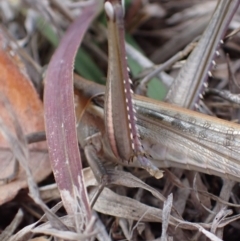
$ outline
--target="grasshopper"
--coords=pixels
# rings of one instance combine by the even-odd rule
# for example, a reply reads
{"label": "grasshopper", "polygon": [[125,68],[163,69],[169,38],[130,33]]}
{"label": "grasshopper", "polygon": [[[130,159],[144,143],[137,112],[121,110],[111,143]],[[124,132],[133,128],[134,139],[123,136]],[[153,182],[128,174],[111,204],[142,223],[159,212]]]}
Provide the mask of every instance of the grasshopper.
{"label": "grasshopper", "polygon": [[222,39],[225,32],[226,27],[229,23],[234,13],[237,9],[240,1],[229,1],[219,0],[217,5],[210,21],[197,46],[193,51],[189,57],[186,63],[182,68],[170,89],[165,100],[170,103],[178,105],[186,108],[193,109],[198,109],[198,101],[202,98],[202,94],[207,86],[207,75],[211,76],[211,67],[216,65],[213,59],[215,55],[219,55],[218,48],[223,41]]}
{"label": "grasshopper", "polygon": [[[80,144],[84,147],[87,158],[94,161],[91,167],[101,176],[96,179],[101,182],[106,173],[99,161],[99,153],[103,153],[101,158],[118,162],[126,161],[130,165],[141,167],[145,169],[153,176],[160,178],[163,173],[155,167],[178,167],[202,172],[215,175],[233,180],[240,181],[240,161],[239,157],[240,151],[240,125],[209,116],[159,101],[155,101],[146,97],[136,95],[131,92],[125,55],[123,17],[123,10],[120,1],[114,0],[105,1],[105,10],[108,18],[109,62],[107,86],[105,92],[105,104],[103,109],[101,97],[93,98],[104,91],[103,87],[96,84],[91,84],[91,88],[95,90],[90,92],[90,84],[83,80],[75,84],[85,97],[90,97],[95,101],[90,101],[86,107],[85,112],[78,128]],[[193,83],[197,85],[191,93],[190,99],[179,104],[185,107],[194,108],[204,85],[207,73],[212,63],[212,59],[221,40],[225,26],[230,20],[234,10],[239,5],[239,1],[226,1],[220,0],[208,28],[191,56],[189,61],[180,73],[175,83],[187,78],[191,79],[187,81],[189,91]],[[168,95],[167,100],[172,103],[176,103],[173,97],[174,90],[177,94],[177,84],[174,84]],[[203,54],[200,50],[205,49],[209,42],[211,45]],[[179,95],[190,96],[187,91]],[[217,28],[212,36],[208,33]],[[93,136],[94,140],[89,141],[89,136]],[[193,82],[195,75],[197,79]]]}
{"label": "grasshopper", "polygon": [[[131,82],[128,75],[124,42],[124,27],[123,22],[124,12],[121,2],[117,0],[107,0],[105,4],[105,10],[108,18],[109,62],[106,91],[101,86],[83,81],[75,85],[80,90],[81,105],[85,106],[80,114],[81,120],[78,126],[78,138],[97,180],[101,185],[98,193],[92,200],[92,207],[105,184],[111,183],[111,176],[102,164],[100,160],[113,161],[146,169],[149,173],[157,178],[161,178],[163,174],[158,168],[171,166],[200,171],[239,181],[239,147],[240,126],[208,116],[167,103],[152,100],[146,97],[135,95],[130,89]],[[75,177],[70,188],[62,181],[59,185],[65,199],[66,207],[75,197],[75,190],[84,185],[78,181],[80,176],[73,168],[79,166],[78,150],[76,143],[76,132],[73,133],[74,155],[64,150],[60,156],[66,157],[61,159],[66,168],[62,168],[67,176]],[[63,122],[52,121],[50,127],[54,128],[59,126],[63,132],[57,135],[58,139],[64,136],[64,142],[62,146],[70,146],[72,142],[67,139],[70,128],[63,128],[69,123],[75,125],[73,106],[71,101],[71,117],[70,121],[62,115],[58,116]],[[58,58],[53,67],[64,66],[63,53],[69,53],[66,51],[55,54]],[[68,68],[61,77],[61,70],[58,76],[63,82],[71,77]],[[201,65],[200,73],[204,73],[209,66]],[[54,139],[54,133],[59,133],[51,130],[49,142]],[[52,160],[57,149],[52,145]],[[221,0],[218,14],[225,6]],[[67,35],[67,41],[72,40],[74,35]],[[88,206],[83,199],[79,199],[88,210]],[[69,156],[75,165],[68,165]],[[195,88],[194,96],[199,94],[199,88]],[[68,91],[64,91],[70,102],[72,94],[67,96]],[[51,71],[49,75],[53,78],[55,72]],[[202,37],[212,39],[209,34]],[[222,21],[225,15],[217,17]],[[215,37],[213,42],[218,42],[219,38]],[[73,214],[74,207],[68,211]],[[199,64],[203,61],[196,57]],[[68,41],[63,44],[66,49]],[[73,82],[69,81],[70,88]],[[222,33],[222,27],[218,30]],[[196,56],[199,52],[193,52]],[[51,101],[51,95],[47,95]],[[51,113],[50,107],[47,113]],[[61,98],[62,104],[65,99]],[[54,85],[51,85],[52,89],[54,90]],[[62,65],[55,65],[56,62]],[[56,177],[61,176],[57,173]],[[86,24],[83,29],[86,30]],[[73,56],[72,52],[69,58]]]}

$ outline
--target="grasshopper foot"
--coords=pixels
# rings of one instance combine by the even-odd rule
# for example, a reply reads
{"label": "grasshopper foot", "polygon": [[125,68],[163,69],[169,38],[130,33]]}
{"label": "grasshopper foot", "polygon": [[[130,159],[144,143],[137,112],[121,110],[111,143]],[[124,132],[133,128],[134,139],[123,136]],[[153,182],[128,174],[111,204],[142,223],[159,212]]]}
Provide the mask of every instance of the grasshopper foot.
{"label": "grasshopper foot", "polygon": [[137,158],[142,168],[144,168],[149,174],[153,176],[157,179],[159,179],[163,177],[163,173],[165,173],[161,170],[160,170],[154,165],[153,164],[147,157],[140,155],[138,156],[137,157]]}

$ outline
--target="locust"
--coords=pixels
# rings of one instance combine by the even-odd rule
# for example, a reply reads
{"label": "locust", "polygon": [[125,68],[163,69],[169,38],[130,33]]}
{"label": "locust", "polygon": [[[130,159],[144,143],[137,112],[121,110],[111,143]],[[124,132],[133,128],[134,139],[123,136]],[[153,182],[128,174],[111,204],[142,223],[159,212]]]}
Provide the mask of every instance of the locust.
{"label": "locust", "polygon": [[[149,173],[157,178],[162,178],[163,172],[157,168],[178,167],[205,173],[240,182],[240,125],[193,111],[186,108],[194,109],[198,103],[199,97],[206,84],[206,76],[209,72],[209,68],[213,65],[213,59],[220,44],[226,27],[238,6],[240,1],[219,1],[209,25],[195,49],[190,56],[190,60],[186,63],[168,94],[167,99],[168,103],[153,100],[149,98],[134,94],[131,89],[131,80],[129,79],[124,42],[124,12],[120,1],[114,0],[105,1],[105,9],[108,21],[109,63],[106,89],[101,85],[90,83],[85,80],[75,81],[75,86],[88,100],[85,111],[78,126],[78,135],[80,144],[84,147],[85,153],[97,178],[100,183],[108,183],[107,174],[100,160],[108,160],[127,165],[140,167],[146,169]],[[177,86],[183,86],[180,80],[185,80],[187,87],[191,93],[180,91],[179,95],[184,97],[174,99],[179,90]],[[195,86],[192,91],[191,85]],[[214,31],[213,35],[208,33]],[[177,103],[185,108],[179,107]]]}
{"label": "locust", "polygon": [[218,47],[223,43],[223,39],[226,27],[230,22],[233,16],[239,5],[239,0],[229,1],[219,0],[209,23],[206,29],[194,50],[193,50],[186,63],[181,69],[178,75],[169,90],[165,101],[170,103],[184,107],[190,109],[199,109],[199,100],[203,98],[203,94],[205,89],[208,85],[207,80],[207,76],[211,77],[212,75],[211,70],[216,64],[214,60],[214,57],[219,55]]}
{"label": "locust", "polygon": [[[134,94],[131,90],[131,81],[128,74],[124,37],[124,11],[121,1],[113,0],[107,0],[104,5],[108,24],[108,48],[109,62],[106,87],[101,86],[84,80],[76,81],[75,86],[80,93],[82,110],[79,114],[78,133],[78,139],[96,179],[100,185],[97,193],[91,200],[92,208],[105,185],[114,183],[114,174],[107,168],[113,168],[113,161],[122,165],[138,167],[145,169],[140,175],[147,177],[151,175],[159,179],[164,175],[162,168],[171,167],[177,167],[219,176],[223,178],[239,181],[239,148],[240,126],[236,124],[187,109],[195,107],[204,86],[206,73],[210,71],[212,60],[223,35],[224,30],[234,12],[234,8],[239,5],[239,1],[219,1],[214,16],[216,21],[210,21],[209,26],[199,42],[198,47],[192,52],[188,66],[178,78],[179,84],[174,84],[167,98],[168,103],[153,100],[149,98]],[[60,104],[46,91],[53,90],[54,96],[62,94],[60,89],[54,92],[56,86],[52,84],[46,90],[45,108],[48,102],[57,110],[62,113],[49,124],[48,134],[49,151],[53,165],[62,167],[55,170],[55,176],[62,194],[64,205],[70,214],[79,209],[74,206],[70,208],[72,201],[77,200],[78,206],[84,207],[90,218],[90,208],[85,193],[83,180],[81,176],[82,170],[77,143],[77,136],[75,130],[75,119],[74,115],[71,70],[74,54],[74,50],[78,47],[73,34],[66,34],[63,43],[64,51],[55,54],[47,79],[53,79],[55,84],[59,78],[67,87],[63,93],[66,98],[61,98]],[[188,101],[173,101],[173,92],[178,92],[178,85],[187,79],[187,87],[195,86]],[[89,17],[93,10],[89,7],[83,15],[89,23],[93,17]],[[81,40],[88,25],[81,26],[82,34],[78,34]],[[55,66],[59,70],[66,64],[66,71],[57,71],[57,78],[55,78]],[[82,18],[79,18],[70,29],[69,33],[74,30]],[[51,116],[53,108],[46,108],[46,117]],[[70,52],[70,64],[63,59]],[[61,144],[55,145],[60,138],[64,138]],[[73,48],[68,48],[71,42],[75,44]],[[69,105],[64,106],[67,97]],[[212,47],[206,48],[210,42]],[[65,178],[71,181],[65,183]],[[186,95],[183,91],[180,95]],[[59,111],[63,107],[64,112]]]}

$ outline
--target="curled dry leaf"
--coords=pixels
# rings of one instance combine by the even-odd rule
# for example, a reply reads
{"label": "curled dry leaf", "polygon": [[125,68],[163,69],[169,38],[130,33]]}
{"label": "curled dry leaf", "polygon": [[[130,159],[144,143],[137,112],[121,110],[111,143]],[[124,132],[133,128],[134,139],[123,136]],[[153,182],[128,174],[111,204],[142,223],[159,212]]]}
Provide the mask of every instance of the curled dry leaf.
{"label": "curled dry leaf", "polygon": [[[8,41],[1,30],[0,35],[0,92],[10,103],[20,123],[25,135],[35,132],[44,131],[43,106],[38,95],[28,77],[23,63],[14,50],[9,47]],[[50,163],[49,165],[47,150],[45,141],[40,143],[36,143],[29,146],[30,152],[29,165],[35,179],[38,182],[42,180],[51,173]],[[19,172],[14,180],[9,183],[0,185],[0,205],[14,198],[20,189],[27,187],[27,182],[25,172],[20,168]],[[6,178],[13,173],[14,165],[14,157],[12,151],[9,146],[10,146],[0,133],[0,174],[1,178]],[[13,124],[8,112],[3,105],[0,105],[0,117],[8,129],[12,130],[13,134],[15,134]]]}

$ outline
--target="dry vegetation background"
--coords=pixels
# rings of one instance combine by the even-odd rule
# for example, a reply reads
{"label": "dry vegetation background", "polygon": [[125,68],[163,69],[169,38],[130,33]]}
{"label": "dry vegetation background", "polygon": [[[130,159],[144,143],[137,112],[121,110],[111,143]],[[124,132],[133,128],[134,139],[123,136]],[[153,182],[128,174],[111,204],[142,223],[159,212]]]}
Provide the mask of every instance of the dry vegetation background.
{"label": "dry vegetation background", "polygon": [[[2,181],[0,188],[0,240],[55,240],[89,240],[240,240],[239,201],[240,192],[239,184],[214,176],[173,168],[165,171],[165,176],[160,180],[155,179],[142,170],[128,167],[119,167],[114,174],[114,185],[110,185],[102,195],[94,208],[93,218],[86,225],[80,212],[76,216],[67,214],[60,202],[61,198],[54,180],[48,156],[48,150],[46,141],[32,143],[32,133],[38,133],[41,137],[44,130],[43,96],[45,75],[50,59],[69,25],[83,12],[85,7],[95,1],[53,0],[0,0],[0,127],[2,134],[0,138],[0,177]],[[126,39],[129,45],[135,48],[150,60],[143,67],[129,54],[129,64],[133,81],[141,80],[151,69],[151,65],[163,63],[201,35],[208,23],[217,1],[204,0],[174,0],[170,1],[158,0],[126,0]],[[87,79],[104,84],[106,79],[107,65],[107,51],[106,18],[102,10],[91,25],[84,38],[75,63],[75,72]],[[217,65],[212,72],[213,76],[209,81],[209,87],[219,89],[229,89],[229,80],[234,77],[239,83],[240,63],[240,36],[237,32],[234,37],[226,40],[219,50],[221,56],[216,59]],[[239,123],[239,106],[214,95],[206,94],[204,101],[210,114]],[[148,86],[147,95],[152,98],[163,99],[168,89],[168,85],[160,83],[159,78],[153,78]],[[87,166],[86,158],[81,154],[84,168],[85,184],[91,194],[96,191],[94,178]],[[184,62],[179,60],[161,76],[165,82],[171,82]],[[227,31],[228,34],[240,26],[240,14],[238,10]],[[10,177],[18,161],[21,167],[15,176]],[[33,179],[38,184],[39,192],[37,191]],[[47,207],[53,208],[52,212],[46,211]],[[29,197],[29,187],[33,198]],[[48,212],[48,222],[44,215]],[[233,91],[240,92],[237,86]],[[115,165],[110,166],[115,171]],[[168,199],[163,202],[163,196]]]}

